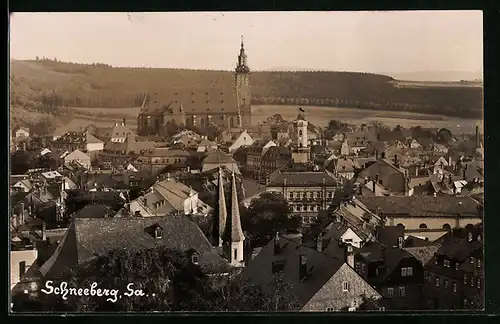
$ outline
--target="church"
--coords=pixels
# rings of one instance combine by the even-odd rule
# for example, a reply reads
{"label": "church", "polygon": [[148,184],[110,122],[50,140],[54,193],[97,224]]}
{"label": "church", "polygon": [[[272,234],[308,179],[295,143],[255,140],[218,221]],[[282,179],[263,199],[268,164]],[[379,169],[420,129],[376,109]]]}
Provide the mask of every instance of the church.
{"label": "church", "polygon": [[138,135],[165,135],[165,126],[170,122],[174,122],[178,125],[184,125],[203,129],[211,125],[220,126],[224,129],[243,126],[251,124],[251,103],[250,70],[247,64],[247,58],[242,37],[240,50],[233,79],[214,80],[214,84],[210,87],[203,89],[188,87],[181,89],[166,90],[161,93],[148,93],[144,98],[138,118]]}

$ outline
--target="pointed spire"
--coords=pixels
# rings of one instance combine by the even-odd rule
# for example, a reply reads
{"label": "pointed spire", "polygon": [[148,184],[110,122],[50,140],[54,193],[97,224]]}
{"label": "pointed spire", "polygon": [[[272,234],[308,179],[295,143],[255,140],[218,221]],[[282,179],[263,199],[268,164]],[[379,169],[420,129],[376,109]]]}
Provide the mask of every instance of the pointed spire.
{"label": "pointed spire", "polygon": [[231,215],[230,222],[226,222],[225,242],[232,243],[239,242],[243,242],[245,238],[242,229],[240,216],[239,209],[239,204],[237,194],[237,189],[235,175],[234,170],[232,173],[232,181],[231,204]]}
{"label": "pointed spire", "polygon": [[218,186],[218,216],[219,228],[218,226],[219,233],[218,238],[219,236],[219,246],[222,246],[224,233],[225,231],[226,226],[227,212],[225,199],[225,195],[223,183],[222,170],[220,166],[219,165]]}
{"label": "pointed spire", "polygon": [[241,35],[241,49],[245,50],[244,49],[244,44],[243,39],[243,35]]}

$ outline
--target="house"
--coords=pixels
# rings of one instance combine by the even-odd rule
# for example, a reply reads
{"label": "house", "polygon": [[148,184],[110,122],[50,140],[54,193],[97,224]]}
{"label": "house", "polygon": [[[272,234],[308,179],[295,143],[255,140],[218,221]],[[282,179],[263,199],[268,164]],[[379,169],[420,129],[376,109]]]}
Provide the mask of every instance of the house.
{"label": "house", "polygon": [[225,167],[230,170],[237,174],[241,174],[237,165],[236,161],[229,155],[219,150],[217,150],[208,154],[204,159],[202,163],[202,172],[205,172],[209,170],[216,169],[220,167]]}
{"label": "house", "polygon": [[273,141],[255,140],[253,144],[247,147],[246,165],[245,169],[249,174],[255,178],[259,179],[263,177],[262,166],[262,159],[263,155],[267,152],[270,147],[277,146]]}
{"label": "house", "polygon": [[422,145],[420,145],[420,144],[417,140],[413,138],[409,138],[407,141],[407,144],[410,149],[417,149],[422,147]]}
{"label": "house", "polygon": [[454,309],[479,310],[484,308],[484,262],[483,249],[482,228],[467,228],[462,235],[455,234],[450,232],[442,239],[442,245],[433,256],[425,265],[424,270],[424,277],[423,291],[426,302],[426,309],[432,309],[449,310]]}
{"label": "house", "polygon": [[381,298],[380,294],[360,277],[353,269],[353,262],[352,247],[346,247],[344,257],[340,259],[334,258],[310,248],[296,243],[283,237],[276,236],[250,261],[241,273],[241,279],[264,289],[272,289],[272,282],[276,276],[281,276],[284,283],[288,285],[284,295],[293,298],[295,309],[306,312],[313,311],[355,311],[363,302],[364,298],[377,300]]}
{"label": "house", "polygon": [[20,192],[30,192],[33,188],[33,184],[31,180],[27,179],[23,179],[16,182],[12,187],[13,191]]}
{"label": "house", "polygon": [[129,128],[126,124],[125,119],[123,119],[122,123],[115,123],[113,127],[111,128],[110,137],[110,141],[113,142],[124,142],[130,134],[131,135],[136,135]]}
{"label": "house", "polygon": [[103,152],[99,152],[99,160],[105,165],[114,166],[132,162],[140,155],[152,150],[161,145],[161,143],[150,141],[137,141],[134,135],[128,135],[126,139],[122,142],[114,141],[116,142],[109,141],[105,144]]}
{"label": "house", "polygon": [[261,167],[260,172],[261,179],[267,179],[270,174],[283,167],[289,164],[292,159],[292,152],[289,147],[275,146],[271,146],[264,152],[261,158]]}
{"label": "house", "polygon": [[134,200],[130,202],[129,209],[130,214],[141,217],[147,217],[164,216],[171,213],[174,209],[172,205],[168,203],[162,195],[158,191],[151,188],[148,192]]}
{"label": "house", "polygon": [[71,217],[76,218],[107,218],[112,217],[115,213],[112,208],[106,205],[102,204],[89,204],[84,207],[77,212]]}
{"label": "house", "polygon": [[306,171],[280,170],[271,176],[267,184],[267,191],[281,193],[289,203],[292,210],[293,214],[301,216],[304,225],[312,223],[319,212],[325,210],[329,207],[329,202],[333,199],[338,183],[334,175],[327,171]]}
{"label": "house", "polygon": [[355,183],[365,184],[371,180],[374,180],[393,194],[411,196],[413,192],[409,185],[409,176],[407,170],[404,169],[393,163],[386,158],[382,158],[365,169],[358,173]]}
{"label": "house", "polygon": [[355,268],[357,273],[380,293],[384,299],[384,305],[390,310],[402,310],[417,309],[421,308],[422,298],[421,283],[423,279],[423,271],[422,266],[416,258],[402,248],[403,240],[403,236],[397,236],[393,241],[377,242],[369,242],[364,246],[356,251],[355,258]]}
{"label": "house", "polygon": [[85,133],[86,139],[86,150],[87,152],[91,152],[102,151],[104,148],[104,142],[94,136],[88,132]]}
{"label": "house", "polygon": [[445,145],[436,143],[435,142],[432,146],[432,151],[433,151],[437,153],[447,154],[448,153],[448,149]]}
{"label": "house", "polygon": [[347,140],[344,140],[342,143],[340,150],[340,154],[344,156],[350,155],[351,151]]}
{"label": "house", "polygon": [[15,136],[16,140],[28,139],[30,136],[30,132],[29,128],[23,127],[19,127],[15,132]]}
{"label": "house", "polygon": [[152,188],[156,193],[156,190],[171,207],[172,211],[187,215],[194,214],[198,214],[198,208],[200,204],[198,192],[187,186],[182,183],[170,178],[166,178],[168,179],[155,183]]}
{"label": "house", "polygon": [[398,196],[383,196],[379,197],[362,197],[358,199],[373,213],[381,215],[387,220],[387,225],[400,225],[409,230],[416,230],[420,229],[429,230],[438,230],[456,228],[461,228],[481,223],[483,216],[482,208],[477,201],[469,197],[445,196],[416,196],[412,197]]}
{"label": "house", "polygon": [[371,180],[361,185],[361,196],[364,197],[384,196],[388,196],[392,194],[391,193],[381,185],[374,180]]}
{"label": "house", "polygon": [[143,170],[147,170],[154,174],[167,167],[177,169],[184,169],[188,167],[187,164],[191,155],[188,151],[181,149],[172,149],[164,147],[157,147],[139,155],[137,159],[133,162],[135,166],[139,169]]}
{"label": "house", "polygon": [[360,168],[359,164],[358,164],[356,159],[345,156],[333,159],[326,166],[326,169],[332,172],[336,176],[340,179],[348,180],[353,179],[355,174]]}
{"label": "house", "polygon": [[181,144],[185,146],[185,147],[189,147],[196,146],[197,143],[204,139],[206,140],[206,137],[200,135],[192,131],[188,130],[184,130],[172,136],[171,140],[172,144]]}
{"label": "house", "polygon": [[382,218],[375,213],[372,213],[357,197],[352,197],[352,198],[343,200],[338,208],[332,214],[336,224],[342,224],[349,227],[351,229],[365,242],[369,241],[375,236],[375,230],[382,222]]}
{"label": "house", "polygon": [[331,222],[325,229],[321,235],[322,244],[322,248],[323,252],[328,254],[328,247],[327,242],[333,244],[349,244],[356,248],[360,248],[364,245],[365,241],[363,234],[359,234],[350,226],[343,223]]}
{"label": "house", "polygon": [[[197,263],[205,274],[227,273],[228,267],[227,263],[217,252],[196,224],[183,215],[181,216],[155,217],[136,217],[126,218],[122,217],[104,218],[78,218],[72,222],[54,254],[41,266],[41,272],[46,280],[59,278],[66,269],[84,264],[113,250],[125,248],[135,251],[139,251],[160,246],[184,253],[190,262]],[[84,251],[80,247],[85,247]],[[192,257],[195,254],[197,258]]]}
{"label": "house", "polygon": [[[21,236],[21,237],[15,234],[11,239],[10,260],[10,289],[12,293],[14,289],[29,273],[31,268],[36,267],[36,261],[38,257],[38,252],[33,243],[29,238]],[[28,283],[18,289],[23,293],[29,292],[27,290],[36,290],[38,287]]]}
{"label": "house", "polygon": [[196,151],[199,152],[208,152],[213,151],[217,149],[217,144],[215,141],[211,141],[206,138],[202,138],[196,145]]}
{"label": "house", "polygon": [[64,157],[64,164],[71,164],[76,162],[77,163],[83,167],[88,170],[90,170],[91,166],[91,160],[90,156],[86,154],[79,150],[75,150],[69,154]]}
{"label": "house", "polygon": [[222,139],[226,144],[230,153],[242,146],[247,146],[251,145],[254,141],[251,136],[250,136],[246,130],[242,130],[236,133],[231,132],[227,134],[223,134],[221,137]]}

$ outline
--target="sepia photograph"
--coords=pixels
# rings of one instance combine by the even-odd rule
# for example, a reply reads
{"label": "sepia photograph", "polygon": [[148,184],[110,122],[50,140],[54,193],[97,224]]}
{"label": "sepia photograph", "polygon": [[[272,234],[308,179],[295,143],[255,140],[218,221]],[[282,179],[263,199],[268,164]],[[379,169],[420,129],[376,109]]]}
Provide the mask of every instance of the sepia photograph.
{"label": "sepia photograph", "polygon": [[485,290],[483,244],[484,168],[483,93],[483,15],[481,11],[324,11],[11,13],[9,24],[9,72],[10,192],[9,209],[10,313],[189,312],[322,312],[483,311]]}

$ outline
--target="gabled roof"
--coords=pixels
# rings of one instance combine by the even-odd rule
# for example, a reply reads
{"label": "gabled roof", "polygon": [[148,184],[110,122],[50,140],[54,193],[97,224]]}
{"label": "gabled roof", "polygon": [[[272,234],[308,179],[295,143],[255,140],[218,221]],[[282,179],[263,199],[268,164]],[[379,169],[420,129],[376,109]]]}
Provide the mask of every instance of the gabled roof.
{"label": "gabled roof", "polygon": [[[46,263],[41,268],[42,274],[48,278],[57,278],[67,269],[73,266],[85,264],[99,256],[105,255],[110,251],[124,248],[134,251],[139,251],[160,246],[183,252],[193,249],[200,255],[200,266],[205,273],[211,273],[226,272],[227,264],[217,253],[200,229],[190,220],[184,216],[169,216],[167,217],[142,217],[120,218],[107,218],[93,219],[85,218],[75,219],[68,229],[58,249]],[[156,223],[163,228],[163,234],[161,238],[157,238],[149,231]]]}
{"label": "gabled roof", "polygon": [[104,142],[100,140],[88,132],[86,132],[86,140],[87,144],[97,144],[102,143]]}
{"label": "gabled roof", "polygon": [[[279,245],[279,252],[276,256],[274,253],[275,238],[268,243],[261,251],[242,271],[241,276],[243,280],[248,280],[250,284],[253,284],[265,287],[271,282],[275,274],[272,274],[273,262],[280,261],[284,261],[283,276],[284,282],[291,285],[290,289],[285,293],[296,296],[300,304],[303,305],[307,303],[344,264],[344,260],[339,260],[302,245],[296,243],[281,236],[278,243]],[[299,279],[299,258],[302,253],[307,257],[307,276],[305,280]]]}
{"label": "gabled roof", "polygon": [[112,209],[109,206],[101,204],[88,204],[74,215],[73,218],[103,218],[112,217],[114,213]]}

